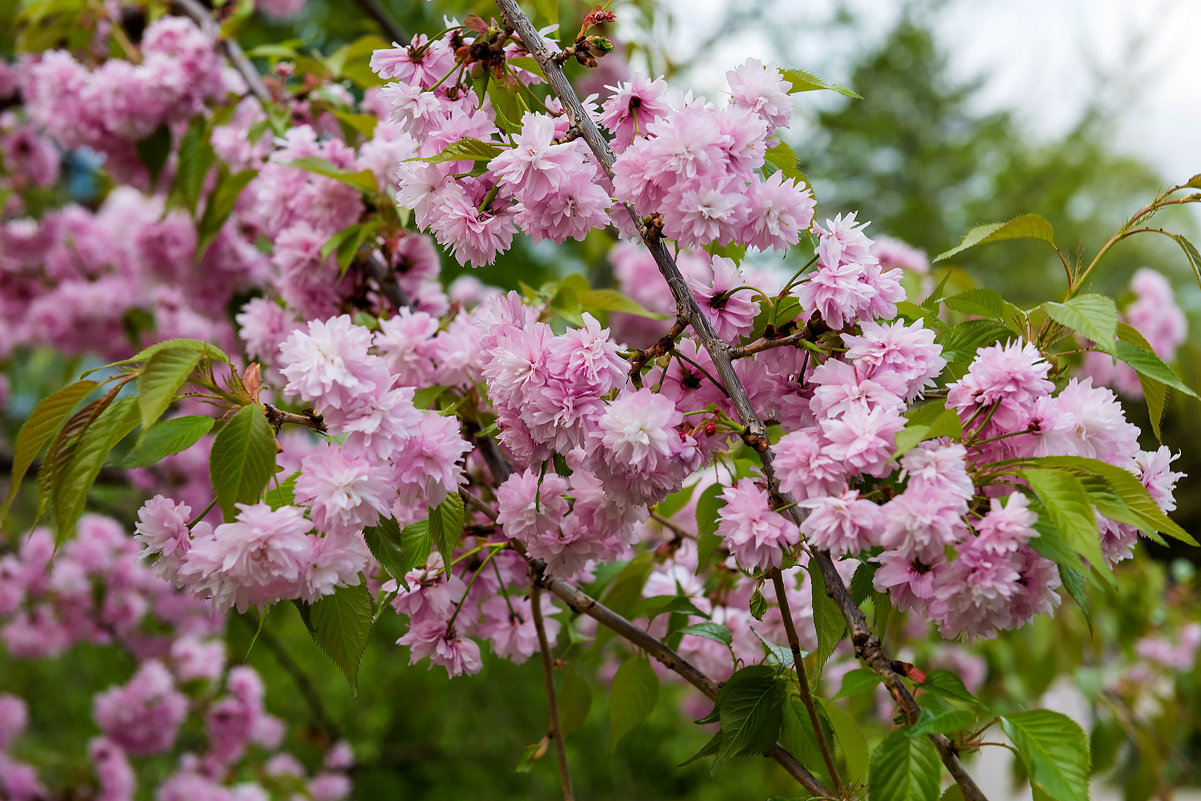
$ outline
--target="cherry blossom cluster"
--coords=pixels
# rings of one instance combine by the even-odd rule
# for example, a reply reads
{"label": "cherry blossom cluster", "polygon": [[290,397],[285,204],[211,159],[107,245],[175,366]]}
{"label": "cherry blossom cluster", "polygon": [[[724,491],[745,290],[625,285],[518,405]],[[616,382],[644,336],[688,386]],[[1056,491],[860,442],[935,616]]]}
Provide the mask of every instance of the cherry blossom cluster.
{"label": "cherry blossom cluster", "polygon": [[[459,31],[431,42],[419,35],[408,47],[376,51],[371,64],[381,77],[394,81],[379,92],[390,122],[421,145],[396,171],[399,203],[463,264],[491,264],[497,254],[508,249],[518,229],[536,241],[582,240],[589,231],[612,223],[625,232],[632,231],[624,209],[610,216],[613,198],[630,203],[640,216],[662,214],[663,235],[689,246],[740,243],[762,249],[784,250],[796,244],[813,219],[814,200],[806,185],[777,172],[764,178],[765,155],[775,129],[788,126],[792,101],[778,68],[752,60],[727,75],[732,93],[729,104],[720,108],[701,99],[675,94],[662,79],[651,81],[639,76],[615,86],[599,109],[591,105],[589,113],[615,135],[614,146],[620,152],[611,184],[582,140],[574,137],[556,101],[547,101],[544,112],[526,112],[507,145],[490,103],[477,106],[473,94],[461,84],[447,79],[458,69],[453,46]],[[478,176],[467,161],[441,151],[465,138],[503,152],[488,160],[484,174]],[[508,68],[510,82],[541,83],[539,78],[520,68]],[[502,61],[522,55],[511,41],[501,49]]]}
{"label": "cherry blossom cluster", "polygon": [[[285,724],[265,711],[263,681],[251,667],[228,665],[221,634],[225,623],[207,604],[171,587],[144,564],[142,547],[116,521],[93,514],[82,517],[76,536],[55,555],[53,537],[46,529],[34,529],[14,552],[0,558],[0,640],[8,654],[23,661],[69,657],[70,649],[79,643],[120,644],[138,664],[126,683],[97,691],[92,703],[92,717],[100,732],[85,745],[93,776],[85,779],[38,769],[12,755],[32,714],[25,701],[12,695],[0,695],[0,789],[7,800],[34,801],[64,791],[85,791],[110,801],[130,801],[136,792],[139,760],[156,755],[178,753],[178,768],[156,788],[156,797],[167,800],[265,797],[272,782],[286,776],[303,782],[314,800],[333,801],[348,797],[351,787],[346,772],[354,761],[344,743],[327,753],[322,771],[310,776],[302,764],[282,748]],[[185,745],[179,733],[187,725],[205,732],[203,749],[194,738]],[[250,765],[256,766],[265,784],[236,780]],[[81,787],[66,787],[67,780],[83,782]],[[51,723],[40,719],[38,729]]]}

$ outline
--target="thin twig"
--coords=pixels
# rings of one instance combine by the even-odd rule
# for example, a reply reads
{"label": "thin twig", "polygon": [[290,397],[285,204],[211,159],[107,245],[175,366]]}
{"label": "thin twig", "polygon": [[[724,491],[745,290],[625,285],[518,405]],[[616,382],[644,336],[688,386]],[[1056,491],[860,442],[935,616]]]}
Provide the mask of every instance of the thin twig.
{"label": "thin twig", "polygon": [[408,43],[409,38],[405,31],[387,14],[377,0],[355,0],[361,9],[374,19],[392,41],[400,46]]}
{"label": "thin twig", "polygon": [[306,673],[293,659],[282,643],[269,631],[264,627],[260,629],[259,623],[244,613],[237,616],[247,627],[257,632],[257,637],[271,653],[280,666],[291,678],[310,709],[318,725],[332,743],[340,741],[342,737],[341,729],[329,714],[314,686]]}
{"label": "thin twig", "polygon": [[549,708],[549,737],[554,740],[563,792],[564,801],[574,801],[574,797],[565,748],[559,718],[553,672],[553,660],[545,630],[541,608],[541,590],[535,581],[531,588],[531,608],[540,648]]}
{"label": "thin twig", "polygon": [[[731,348],[717,336],[709,320],[703,315],[682,274],[658,233],[649,228],[627,203],[626,209],[673,295],[679,315],[685,317],[708,352],[738,414],[749,434],[761,439],[766,436],[765,427],[751,403],[747,391],[735,372],[730,358]],[[506,25],[518,35],[526,49],[540,64],[551,88],[562,103],[570,124],[576,127],[607,175],[612,179],[615,155],[593,120],[588,114],[546,44],[515,0],[496,0]],[[846,620],[857,658],[881,676],[909,723],[917,720],[920,708],[891,665],[892,660],[885,654],[879,639],[872,632],[864,614],[851,597],[828,552],[815,550],[813,556],[830,595]],[[986,797],[962,767],[952,744],[944,735],[931,735],[944,764],[960,786],[967,801],[986,801]],[[789,494],[781,492],[773,468],[773,454],[769,448],[759,452],[765,477],[775,506],[786,506],[789,516],[798,524],[803,522],[804,514]]]}
{"label": "thin twig", "polygon": [[799,694],[808,714],[822,757],[839,797],[846,798],[847,792],[834,760],[818,716],[803,660],[798,636],[788,603],[786,590],[780,570],[776,568],[771,571],[771,577],[780,613],[793,657],[793,663],[798,679]]}

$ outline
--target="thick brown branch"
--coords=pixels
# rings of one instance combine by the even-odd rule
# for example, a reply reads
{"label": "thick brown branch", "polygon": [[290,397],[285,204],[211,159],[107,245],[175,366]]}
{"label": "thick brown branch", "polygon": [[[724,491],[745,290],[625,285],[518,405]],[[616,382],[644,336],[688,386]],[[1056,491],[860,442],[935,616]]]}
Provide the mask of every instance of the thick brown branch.
{"label": "thick brown branch", "polygon": [[[709,355],[741,421],[756,440],[766,438],[764,425],[750,402],[748,393],[733,368],[730,346],[718,337],[708,319],[703,315],[682,274],[657,231],[650,230],[628,204],[627,210],[675,299],[679,316],[686,318]],[[585,111],[579,99],[547,45],[514,0],[496,0],[506,26],[513,30],[533,57],[539,62],[551,88],[562,103],[571,125],[576,127],[607,175],[613,176],[614,153],[592,119]],[[912,695],[892,668],[879,640],[872,632],[862,611],[851,597],[828,552],[815,551],[813,555],[827,588],[846,620],[857,657],[881,676],[908,721],[915,721],[920,711]],[[965,772],[948,739],[936,734],[933,739],[948,770],[959,784],[967,801],[986,801],[986,797]],[[775,507],[787,507],[787,512],[798,525],[805,519],[803,512],[789,495],[780,491],[773,467],[771,449],[758,452]]]}

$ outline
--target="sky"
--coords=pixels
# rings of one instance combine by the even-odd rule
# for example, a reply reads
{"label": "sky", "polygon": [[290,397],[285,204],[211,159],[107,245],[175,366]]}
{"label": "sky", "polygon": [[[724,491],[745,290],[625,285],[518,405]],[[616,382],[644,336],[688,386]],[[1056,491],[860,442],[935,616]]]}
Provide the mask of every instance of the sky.
{"label": "sky", "polygon": [[[1013,109],[1035,136],[1052,138],[1064,132],[1091,98],[1122,107],[1115,145],[1152,163],[1167,181],[1183,182],[1201,169],[1201,0],[1152,0],[1140,3],[1118,0],[948,0],[934,18],[936,31],[951,59],[952,74],[958,78],[985,78],[977,100],[982,111]],[[675,12],[670,25],[659,18],[645,36],[685,54],[691,45],[717,33],[717,21],[753,18],[745,12],[759,2],[769,6],[772,25],[790,32],[789,66],[808,69],[836,82],[846,80],[854,54],[882,39],[896,21],[900,4],[890,0],[705,0],[667,0]],[[725,71],[752,54],[765,52],[761,21],[722,34],[694,74],[698,90],[720,85]],[[832,18],[840,4],[853,8],[862,23],[834,37],[822,23]]]}

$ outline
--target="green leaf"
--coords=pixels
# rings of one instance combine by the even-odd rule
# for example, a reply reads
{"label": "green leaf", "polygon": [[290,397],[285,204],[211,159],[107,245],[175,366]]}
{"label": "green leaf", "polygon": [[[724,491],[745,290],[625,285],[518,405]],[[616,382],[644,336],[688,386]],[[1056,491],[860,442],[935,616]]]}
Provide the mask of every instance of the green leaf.
{"label": "green leaf", "polygon": [[150,176],[150,184],[152,188],[157,184],[158,178],[171,152],[172,139],[170,128],[164,123],[154,130],[149,136],[136,142],[135,148],[140,161],[146,168]]}
{"label": "green leaf", "polygon": [[1025,214],[1006,222],[986,224],[974,227],[965,234],[959,245],[938,255],[933,261],[937,263],[977,245],[1012,239],[1034,239],[1053,244],[1053,227],[1046,219],[1036,214]]}
{"label": "green leaf", "polygon": [[1076,553],[1084,557],[1103,576],[1110,576],[1110,570],[1100,548],[1100,535],[1091,501],[1082,484],[1073,474],[1055,469],[1032,468],[1017,471],[1018,475],[1025,479],[1041,502],[1059,537]]}
{"label": "green leaf", "polygon": [[189,214],[194,215],[204,188],[205,180],[215,160],[215,152],[211,146],[205,118],[198,115],[190,121],[189,126],[180,140],[175,178],[170,194],[172,201],[187,210]]}
{"label": "green leaf", "polygon": [[612,682],[609,709],[609,716],[611,737],[610,748],[614,749],[621,738],[650,715],[657,702],[659,689],[659,679],[648,661],[637,655],[626,660],[618,669]]}
{"label": "green leaf", "polygon": [[1085,618],[1091,635],[1093,631],[1093,622],[1091,608],[1088,601],[1086,589],[1086,577],[1081,573],[1062,564],[1058,564],[1058,571],[1062,584],[1080,608]]}
{"label": "green leaf", "polygon": [[847,766],[848,778],[857,783],[868,774],[868,746],[863,733],[855,719],[845,710],[826,699],[820,697],[816,699],[829,722],[836,736],[838,745],[842,752]]}
{"label": "green leaf", "polygon": [[721,484],[711,484],[702,492],[696,503],[696,516],[698,540],[698,562],[701,567],[708,564],[713,553],[721,541],[716,532],[718,521],[718,510],[726,504],[721,497],[722,488]]}
{"label": "green leaf", "polygon": [[257,175],[257,170],[249,169],[230,174],[225,167],[219,167],[217,182],[213,190],[208,197],[205,208],[197,227],[198,240],[195,255],[196,260],[201,259],[231,214],[242,191]]}
{"label": "green leaf", "polygon": [[12,471],[10,476],[8,493],[0,509],[0,519],[4,516],[20,488],[23,478],[40,452],[59,430],[81,400],[99,386],[98,381],[80,380],[54,393],[40,402],[22,425],[17,435],[14,450]]}
{"label": "green leaf", "polygon": [[765,151],[765,160],[779,169],[785,179],[795,180],[797,188],[808,187],[812,193],[810,182],[798,166],[798,159],[792,148],[781,139],[777,145]]}
{"label": "green leaf", "polygon": [[665,518],[670,518],[684,507],[691,498],[697,485],[694,483],[686,486],[681,490],[669,495],[655,506],[655,510],[658,515]]}
{"label": "green leaf", "polygon": [[192,446],[210,430],[214,423],[213,418],[204,416],[181,416],[162,421],[145,432],[137,446],[122,459],[118,466],[124,468],[136,468],[145,467],[157,463],[167,456],[183,451]]}
{"label": "green leaf", "polygon": [[261,407],[251,403],[239,410],[217,433],[210,454],[210,477],[225,520],[233,520],[237,513],[236,503],[252,504],[258,501],[263,490],[274,471],[276,450],[274,430],[266,418]]}
{"label": "green leaf", "polygon": [[295,505],[295,485],[301,473],[297,471],[288,476],[282,483],[267,490],[263,495],[263,503],[267,504],[273,511],[286,506]]}
{"label": "green leaf", "polygon": [[84,509],[88,494],[112,448],[135,428],[138,422],[136,402],[132,397],[118,399],[109,406],[81,433],[68,462],[57,474],[51,490],[55,522],[56,546],[61,544],[74,534],[75,526]]}
{"label": "green leaf", "polygon": [[1122,468],[1099,460],[1072,456],[1051,456],[1035,460],[1040,467],[1066,470],[1078,479],[1091,500],[1103,516],[1135,526],[1145,533],[1163,533],[1192,545],[1197,544],[1193,537],[1165,514],[1136,477]]}
{"label": "green leaf", "polygon": [[749,602],[749,611],[755,619],[761,621],[768,607],[767,602],[760,591],[757,588],[752,595]]}
{"label": "green leaf", "polygon": [[1052,302],[1044,303],[1044,308],[1052,319],[1092,341],[1098,349],[1111,354],[1115,352],[1115,339],[1118,320],[1118,310],[1112,298],[1094,294],[1082,294],[1061,304]]}
{"label": "green leaf", "polygon": [[812,600],[813,614],[818,640],[818,647],[815,669],[819,675],[823,666],[837,646],[846,630],[846,621],[837,605],[827,592],[824,580],[816,561],[811,559],[808,568],[812,584]]}
{"label": "green leaf", "polygon": [[561,735],[565,737],[578,730],[585,720],[591,707],[592,699],[592,692],[587,682],[582,679],[573,671],[567,671],[566,677],[557,697]]}
{"label": "green leaf", "polygon": [[947,670],[936,670],[926,674],[926,680],[916,685],[930,694],[946,699],[965,702],[981,708],[985,708],[984,704],[967,690],[961,678],[956,674]]}
{"label": "green leaf", "polygon": [[357,696],[359,666],[366,647],[373,621],[374,607],[373,598],[364,582],[358,585],[340,587],[331,595],[325,596],[311,606],[309,618],[313,638],[345,676],[353,692]]}
{"label": "green leaf", "polygon": [[651,319],[668,319],[670,315],[651,312],[631,298],[614,289],[590,289],[578,295],[579,308],[583,312],[621,312]]}
{"label": "green leaf", "polygon": [[544,80],[546,77],[541,67],[535,58],[531,56],[520,56],[509,58],[505,61],[505,65],[510,68],[521,69],[530,72]]}
{"label": "green leaf", "polygon": [[896,449],[892,458],[896,459],[925,440],[946,436],[957,438],[962,434],[962,426],[957,411],[945,407],[945,397],[928,401],[905,415],[909,419],[904,429],[896,434],[895,441]]}
{"label": "green leaf", "polygon": [[466,161],[487,162],[504,152],[504,148],[489,142],[484,142],[474,138],[467,137],[450,143],[437,154],[430,157],[408,159],[423,161],[429,163],[441,163],[451,161]]}
{"label": "green leaf", "polygon": [[434,545],[442,555],[444,565],[450,565],[452,561],[452,554],[462,535],[465,518],[464,502],[458,492],[449,493],[438,506],[429,508],[429,531]]}
{"label": "green leaf", "polygon": [[856,569],[852,577],[849,588],[852,599],[857,605],[861,605],[868,599],[877,594],[874,587],[874,576],[880,565],[875,562],[862,562]]}
{"label": "green leaf", "polygon": [[202,358],[202,353],[185,346],[177,348],[166,348],[155,352],[145,364],[138,379],[138,397],[143,433],[147,432],[176,399],[178,393]]}
{"label": "green leaf", "polygon": [[1004,300],[1000,294],[994,290],[983,288],[975,288],[943,299],[943,303],[950,309],[966,314],[972,314],[980,317],[1000,320],[1016,333],[1022,333],[1021,321],[1025,319],[1025,313],[1018,307]]}
{"label": "green leaf", "polygon": [[1013,339],[1013,332],[1002,323],[991,320],[970,320],[953,326],[936,338],[943,350],[942,355],[949,363],[970,363],[976,356],[980,348],[990,346],[998,342]]}
{"label": "green leaf", "polygon": [[327,160],[317,156],[305,156],[287,163],[287,165],[330,178],[354,188],[367,195],[373,195],[378,193],[378,183],[373,173],[368,169],[353,171],[338,167]]}
{"label": "green leaf", "polygon": [[399,582],[405,585],[404,553],[401,540],[401,530],[396,520],[389,517],[380,520],[377,525],[365,527],[363,533],[364,539],[369,549],[384,570]]}
{"label": "green leaf", "polygon": [[864,668],[857,668],[850,671],[844,676],[840,690],[832,699],[836,699],[854,696],[873,690],[879,685],[882,679],[875,671]]}
{"label": "green leaf", "polygon": [[939,798],[941,766],[937,749],[929,739],[924,737],[908,737],[905,729],[901,728],[891,732],[872,754],[869,769],[869,801],[935,801]]}
{"label": "green leaf", "polygon": [[794,93],[817,90],[831,90],[853,99],[863,99],[860,95],[849,88],[828,82],[808,72],[798,69],[781,69],[780,73],[783,78],[791,83],[790,93]]}
{"label": "green leaf", "polygon": [[[803,764],[807,766],[828,787],[832,783],[825,768],[823,758],[817,738],[806,708],[798,697],[790,696],[783,705],[782,723],[780,737],[781,744]],[[818,720],[827,743],[836,741],[832,728],[824,715],[823,708],[817,707]]]}
{"label": "green leaf", "polygon": [[786,694],[786,683],[776,677],[776,671],[770,667],[761,665],[747,667],[735,672],[720,688],[716,701],[722,737],[714,768],[734,756],[762,754],[773,747],[779,735],[782,723],[782,709]]}
{"label": "green leaf", "polygon": [[710,621],[705,621],[684,627],[679,633],[702,637],[716,641],[728,646],[732,644],[733,636],[729,629],[724,625]]}
{"label": "green leaf", "polygon": [[641,599],[629,613],[629,617],[634,618],[648,617],[652,619],[663,614],[680,613],[691,616],[708,617],[708,615],[697,608],[689,597],[681,596],[655,596]]}
{"label": "green leaf", "polygon": [[144,349],[134,356],[123,360],[111,363],[85,371],[83,377],[99,371],[141,362],[146,362],[156,353],[162,350],[171,349],[189,348],[209,358],[230,365],[229,357],[215,345],[199,340],[183,338],[175,338],[156,343]]}
{"label": "green leaf", "polygon": [[1138,373],[1184,393],[1194,398],[1198,397],[1197,393],[1181,381],[1172,369],[1167,365],[1152,351],[1144,349],[1129,342],[1119,340],[1116,344],[1114,352],[1117,358],[1127,364]]}
{"label": "green leaf", "polygon": [[964,710],[948,709],[937,712],[930,709],[922,709],[918,719],[909,732],[911,736],[916,736],[934,733],[953,733],[967,728],[973,724],[976,716],[972,713]]}
{"label": "green leaf", "polygon": [[1089,797],[1090,752],[1087,738],[1080,726],[1066,716],[1052,711],[1039,709],[1003,715],[1001,719],[1002,727],[1025,764],[1032,783],[1056,801],[1087,801]]}

